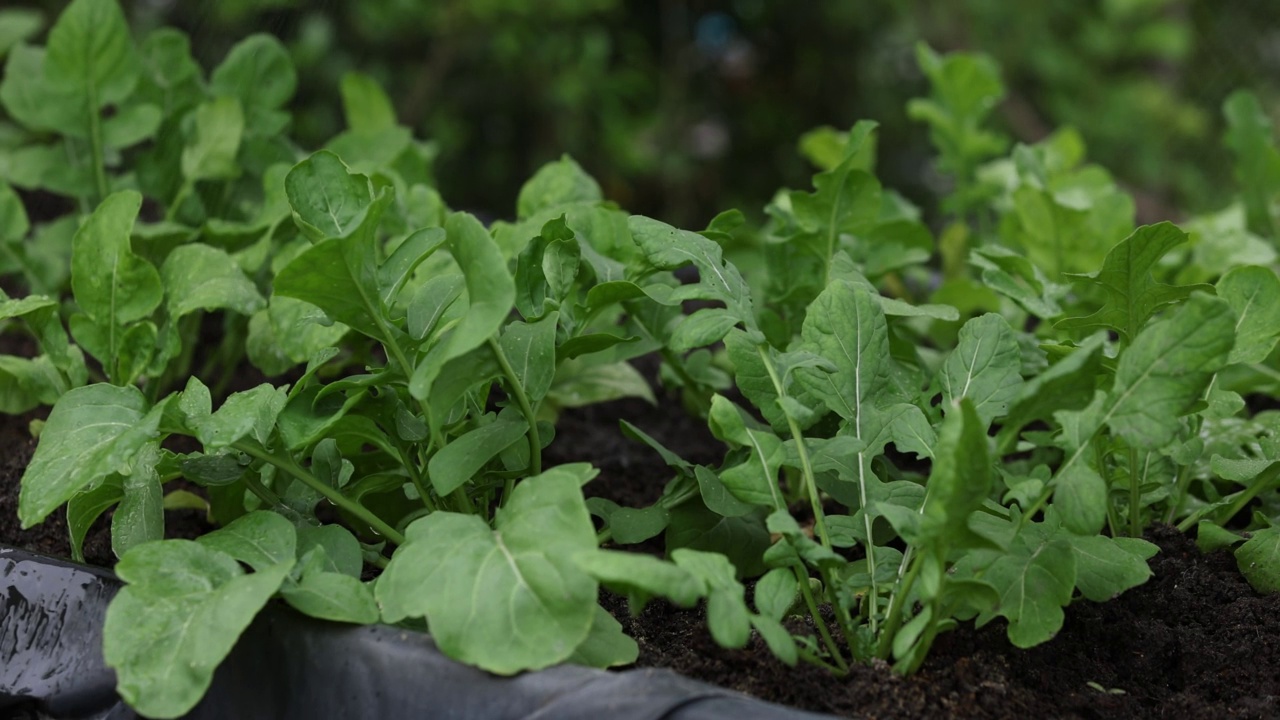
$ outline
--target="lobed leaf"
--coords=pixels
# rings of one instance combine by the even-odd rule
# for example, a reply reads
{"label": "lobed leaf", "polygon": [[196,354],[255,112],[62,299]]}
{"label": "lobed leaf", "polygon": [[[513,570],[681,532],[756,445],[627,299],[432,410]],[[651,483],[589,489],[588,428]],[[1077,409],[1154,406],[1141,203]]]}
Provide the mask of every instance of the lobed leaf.
{"label": "lobed leaf", "polygon": [[201,543],[184,540],[168,540],[142,544],[122,557],[114,571],[127,583],[108,607],[103,630],[103,652],[106,663],[117,672],[117,692],[130,706],[148,717],[177,718],[193,708],[209,687],[215,668],[228,655],[241,633],[275,593],[294,564],[292,559],[246,575],[233,557]]}
{"label": "lobed leaf", "polygon": [[1102,288],[1107,298],[1103,308],[1089,316],[1067,318],[1055,324],[1058,329],[1074,330],[1100,326],[1111,328],[1131,342],[1155,313],[1168,306],[1184,300],[1196,291],[1213,291],[1209,285],[1169,285],[1153,280],[1152,269],[1168,252],[1188,239],[1186,233],[1170,222],[1162,223],[1140,227],[1108,252],[1101,270],[1094,274],[1077,276]]}
{"label": "lobed leaf", "polygon": [[581,495],[579,478],[566,470],[555,468],[518,484],[506,505],[498,511],[492,531],[479,517],[446,512],[436,512],[412,523],[406,531],[407,542],[398,549],[374,588],[385,622],[396,622],[407,617],[426,617],[436,643],[449,656],[501,675],[542,668],[568,659],[588,637],[595,618],[597,581],[577,566],[575,557],[595,548],[595,532]]}

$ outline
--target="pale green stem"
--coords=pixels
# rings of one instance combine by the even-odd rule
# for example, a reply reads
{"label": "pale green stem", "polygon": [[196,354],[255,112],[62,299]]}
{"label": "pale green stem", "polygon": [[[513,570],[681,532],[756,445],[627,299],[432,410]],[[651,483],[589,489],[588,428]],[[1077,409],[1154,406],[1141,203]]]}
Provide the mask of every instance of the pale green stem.
{"label": "pale green stem", "polygon": [[105,171],[105,162],[103,142],[101,128],[101,120],[98,108],[96,88],[91,83],[89,91],[90,141],[93,166],[98,203],[106,198],[110,190]]}
{"label": "pale green stem", "polygon": [[[820,497],[802,432],[790,414],[784,411],[792,437],[795,441],[805,484],[814,515],[816,533],[825,548],[832,548],[826,525]],[[757,349],[779,397],[785,397],[786,394],[776,370],[763,346],[758,346]]]}
{"label": "pale green stem", "polygon": [[847,671],[848,667],[821,615],[809,584],[809,576],[802,566],[793,566],[794,571],[800,591],[816,627],[829,653],[842,673]]}
{"label": "pale green stem", "polygon": [[[1280,476],[1280,461],[1272,464],[1261,473],[1249,487],[1241,491],[1222,516],[1228,519],[1237,514],[1252,500],[1264,491],[1272,487]],[[1186,532],[1196,525],[1205,515],[1222,509],[1204,508],[1194,513],[1177,525],[1177,529],[1181,532]]]}
{"label": "pale green stem", "polygon": [[1141,521],[1141,493],[1140,489],[1141,479],[1138,470],[1138,450],[1130,445],[1128,449],[1129,483],[1129,536],[1134,537],[1140,537],[1143,529]]}
{"label": "pale green stem", "polygon": [[405,536],[358,503],[349,499],[316,477],[296,463],[291,456],[280,456],[269,452],[254,443],[240,441],[232,444],[234,448],[256,459],[269,463],[303,483],[327,499],[336,506],[365,522],[392,543],[399,545],[405,543]]}
{"label": "pale green stem", "polygon": [[[529,427],[528,435],[530,459],[530,475],[539,475],[542,471],[540,434],[538,430],[536,412],[532,405],[521,381],[498,342],[492,337],[487,340],[496,357],[503,374],[507,378],[510,392],[516,401]],[[505,484],[501,504],[505,504],[514,483],[514,478],[508,478]]]}

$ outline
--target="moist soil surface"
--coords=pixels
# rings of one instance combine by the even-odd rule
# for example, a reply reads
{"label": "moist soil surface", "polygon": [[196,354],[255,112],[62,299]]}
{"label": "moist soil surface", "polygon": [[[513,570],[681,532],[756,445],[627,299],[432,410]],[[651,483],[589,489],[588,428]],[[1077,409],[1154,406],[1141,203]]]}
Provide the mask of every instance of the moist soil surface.
{"label": "moist soil surface", "polygon": [[[922,671],[907,679],[893,674],[887,665],[857,666],[843,679],[804,664],[791,669],[776,661],[757,638],[744,650],[720,649],[708,635],[700,609],[684,610],[652,601],[637,618],[629,617],[624,600],[606,594],[603,600],[639,645],[641,666],[670,668],[691,677],[786,705],[853,718],[1280,718],[1280,596],[1259,597],[1241,577],[1229,552],[1199,553],[1191,539],[1162,526],[1146,535],[1162,549],[1151,562],[1155,575],[1149,582],[1103,605],[1080,601],[1067,608],[1064,627],[1054,640],[1026,651],[1011,646],[1000,621],[975,631],[970,624],[939,637]],[[602,472],[587,491],[638,508],[655,501],[671,474],[657,454],[620,434],[617,420],[624,417],[690,462],[716,464],[723,450],[700,423],[679,410],[679,397],[667,394],[656,407],[633,399],[564,412],[546,462],[591,461]],[[0,542],[64,557],[70,556],[65,524],[56,520],[21,531],[16,516],[20,476],[35,446],[27,427],[48,412],[38,410],[21,417],[0,416]],[[84,551],[88,562],[110,567],[109,517],[103,516],[88,535]],[[199,511],[168,512],[167,535],[191,538],[209,530]],[[10,338],[0,338],[0,352],[13,352]],[[645,549],[662,550],[660,541]]]}

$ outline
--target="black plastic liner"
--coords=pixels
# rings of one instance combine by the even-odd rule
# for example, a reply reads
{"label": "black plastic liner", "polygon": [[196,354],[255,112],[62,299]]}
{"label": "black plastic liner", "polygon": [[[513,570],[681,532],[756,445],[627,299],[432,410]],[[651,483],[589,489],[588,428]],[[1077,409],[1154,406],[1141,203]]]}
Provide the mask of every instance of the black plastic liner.
{"label": "black plastic liner", "polygon": [[[502,678],[453,661],[438,651],[428,635],[386,626],[352,626],[310,619],[275,603],[258,616],[217,671],[205,699],[185,717],[195,720],[371,719],[436,718],[490,720],[813,720],[828,717],[771,704],[662,670],[646,669],[610,672],[571,665]],[[138,717],[116,697],[114,673],[102,661],[101,628],[106,608],[120,583],[109,572],[0,546],[0,718],[70,718],[123,720]]]}

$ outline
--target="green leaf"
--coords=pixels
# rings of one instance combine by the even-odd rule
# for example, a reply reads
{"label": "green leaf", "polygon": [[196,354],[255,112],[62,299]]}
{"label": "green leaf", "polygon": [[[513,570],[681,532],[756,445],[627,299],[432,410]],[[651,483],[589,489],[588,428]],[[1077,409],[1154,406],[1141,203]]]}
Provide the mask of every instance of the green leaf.
{"label": "green leaf", "polygon": [[1235,268],[1221,278],[1217,285],[1217,295],[1227,301],[1236,317],[1236,340],[1229,357],[1228,363],[1261,363],[1275,347],[1280,331],[1280,280],[1270,268],[1254,266]]}
{"label": "green leaf", "polygon": [[[317,545],[302,555],[302,573],[296,581],[287,580],[281,588],[280,593],[284,600],[295,609],[309,616],[330,621],[360,624],[372,624],[377,622],[380,616],[371,585],[362,583],[358,576],[336,572],[326,569],[331,565],[324,547]],[[357,562],[359,562],[359,548],[357,544]]]}
{"label": "green leaf", "polygon": [[1064,526],[1073,533],[1084,536],[1096,535],[1102,528],[1106,520],[1108,496],[1108,489],[1106,483],[1096,470],[1081,459],[1060,472],[1054,483],[1054,505]]}
{"label": "green leaf", "polygon": [[624,545],[640,543],[661,533],[668,527],[670,518],[666,509],[658,504],[643,508],[619,507],[612,511],[607,518],[608,526],[616,543]]}
{"label": "green leaf", "polygon": [[203,72],[200,66],[191,55],[189,38],[180,30],[170,27],[161,27],[149,33],[142,43],[139,51],[142,68],[141,80],[134,97],[161,107],[166,114],[178,108],[188,107],[204,99]]}
{"label": "green leaf", "polygon": [[[933,96],[928,99],[914,98],[907,106],[909,118],[929,124],[932,144],[940,150],[942,169],[962,177],[970,175],[979,162],[1003,151],[1007,142],[1002,137],[980,129],[981,122],[1005,95],[998,66],[986,55],[956,52],[941,57],[922,42],[916,46],[917,63],[930,81]],[[962,206],[973,203],[973,198],[960,197],[955,200]]]}
{"label": "green leaf", "polygon": [[1085,597],[1095,602],[1104,602],[1112,599],[1124,591],[1145,583],[1153,574],[1146,561],[1158,551],[1158,546],[1137,538],[1112,538],[1100,535],[1071,537],[1070,542],[1076,557],[1077,576],[1076,585]]}
{"label": "green leaf", "polygon": [[229,309],[247,316],[267,305],[254,284],[243,272],[233,258],[223,250],[198,243],[193,243],[177,247],[171,251],[160,269],[160,275],[166,294],[166,308],[171,318],[176,319],[197,310]]}
{"label": "green leaf", "polygon": [[504,323],[514,304],[515,286],[499,248],[485,229],[473,216],[463,213],[452,213],[445,224],[450,252],[465,277],[468,299],[467,310],[449,336],[434,347],[414,370],[410,383],[410,392],[417,399],[426,400],[433,381],[447,362],[462,355],[486,342]]}
{"label": "green leaf", "polygon": [[670,555],[674,558],[674,553],[682,549],[687,549],[722,554],[729,558],[741,576],[750,577],[764,572],[763,554],[771,544],[770,535],[764,524],[761,511],[738,517],[725,517],[715,514],[698,503],[686,503],[672,509],[669,513],[669,524],[666,530],[665,541]]}
{"label": "green leaf", "polygon": [[[29,129],[39,131],[53,131],[76,137],[88,137],[90,117],[87,101],[72,89],[55,86],[45,80],[46,50],[19,44],[9,53],[3,81],[0,85],[0,99],[11,117]],[[33,171],[33,160],[38,156],[43,157],[46,150],[58,154],[59,148],[48,146],[29,146],[26,153],[13,152],[10,157],[10,176],[6,179],[18,186],[42,184],[39,179],[26,174],[19,176],[20,170]],[[87,186],[92,193],[92,179],[88,179]]]}
{"label": "green leaf", "polygon": [[595,547],[595,532],[582,497],[577,476],[558,468],[519,482],[505,507],[498,509],[492,531],[479,517],[436,511],[412,523],[406,530],[407,542],[399,547],[374,588],[387,623],[409,617],[426,616],[437,645],[449,656],[501,675],[545,667],[568,659],[588,636],[595,617],[597,583],[575,564],[576,556]]}
{"label": "green leaf", "polygon": [[234,451],[210,455],[190,455],[179,460],[179,467],[185,479],[205,487],[216,487],[229,485],[241,479],[247,470],[239,461]]}
{"label": "green leaf", "polygon": [[292,566],[296,551],[296,533],[291,522],[278,513],[263,510],[252,512],[238,518],[225,527],[203,535],[196,542],[224,554],[260,572],[281,565]]}
{"label": "green leaf", "polygon": [[348,128],[358,133],[371,133],[396,127],[396,115],[390,100],[377,82],[371,77],[362,73],[350,71],[342,76],[340,88],[345,118]]}
{"label": "green leaf", "polygon": [[549,390],[556,372],[556,333],[559,314],[553,311],[534,323],[512,322],[503,329],[499,344],[511,365],[531,404],[535,408]]}
{"label": "green leaf", "polygon": [[132,105],[126,108],[118,110],[115,114],[103,121],[101,130],[103,147],[113,149],[124,149],[153,137],[158,130],[162,119],[160,108],[154,105]]}
{"label": "green leaf", "polygon": [[181,163],[183,176],[189,181],[210,180],[228,180],[239,176],[241,169],[236,160],[244,130],[244,117],[239,100],[223,96],[201,104],[194,112],[194,135],[191,142],[182,151]]}
{"label": "green leaf", "polygon": [[1235,551],[1238,567],[1253,588],[1260,593],[1267,594],[1280,593],[1280,525],[1253,532],[1253,536]]}
{"label": "green leaf", "polygon": [[194,707],[209,687],[216,666],[228,655],[241,633],[275,593],[293,565],[293,559],[246,576],[234,558],[202,544],[185,540],[167,540],[140,545],[125,555],[115,567],[116,574],[127,583],[108,607],[103,628],[103,653],[106,664],[116,670],[118,694],[133,708],[148,717],[167,718],[179,717]]}
{"label": "green leaf", "polygon": [[211,75],[210,88],[214,95],[238,98],[245,112],[248,135],[274,136],[287,122],[289,116],[275,111],[285,105],[293,96],[297,83],[297,76],[288,52],[280,41],[271,35],[263,33],[249,36],[235,45]]}
{"label": "green leaf", "polygon": [[626,361],[604,364],[589,364],[582,359],[561,362],[546,398],[562,408],[579,407],[629,397],[637,397],[656,405],[657,401],[648,383],[636,368]]}
{"label": "green leaf", "polygon": [[789,557],[789,564],[798,564],[802,563],[811,567],[839,572],[847,561],[831,549],[818,543],[804,531],[786,509],[782,508],[774,511],[767,517],[766,526],[772,534],[781,536],[784,543],[774,545],[770,550],[770,556],[765,559],[771,565],[777,565],[781,563],[782,558]]}
{"label": "green leaf", "polygon": [[[768,368],[760,355],[761,344],[753,341],[746,332],[734,329],[724,337],[725,348],[733,367],[734,382],[745,397],[754,405],[777,432],[787,432],[787,415],[778,403],[779,397]],[[821,396],[810,392],[800,383],[791,383],[788,392],[797,396],[793,398],[811,410],[823,407]],[[820,417],[817,412],[811,412],[809,418],[795,418],[803,431]],[[776,366],[777,362],[771,347],[765,346],[764,350]]]}
{"label": "green leaf", "polygon": [[[383,319],[385,312],[379,301],[372,263],[373,245],[357,238],[338,238],[313,245],[292,261],[275,277],[275,294],[306,301],[322,309],[325,314],[357,331],[381,341],[390,342]],[[379,206],[378,213],[389,204],[390,196],[384,192],[375,204]]]}
{"label": "green leaf", "polygon": [[1238,89],[1226,99],[1222,108],[1229,128],[1224,138],[1225,143],[1236,156],[1235,176],[1247,209],[1248,227],[1254,233],[1270,237],[1273,243],[1280,241],[1274,209],[1274,200],[1280,189],[1280,151],[1276,146],[1269,117],[1254,93]]}
{"label": "green leaf", "polygon": [[599,668],[605,668],[633,664],[639,656],[639,648],[636,642],[624,634],[621,624],[607,611],[597,605],[589,636],[576,649],[568,661],[575,664]]}
{"label": "green leaf", "polygon": [[139,68],[137,53],[121,8],[114,0],[74,0],[61,14],[49,33],[44,68],[44,79],[58,89],[74,93],[84,99],[90,113],[96,113],[103,105],[119,103],[131,93],[138,80]]}
{"label": "green leaf", "polygon": [[[715,472],[703,466],[697,466],[694,470],[699,489],[703,502],[709,510],[726,517],[735,517],[747,514],[754,509],[756,503],[742,502],[725,484]],[[740,487],[739,492],[750,495],[753,488],[750,484],[744,489]]]}
{"label": "green leaf", "polygon": [[461,274],[447,274],[435,276],[425,283],[415,292],[406,309],[407,330],[413,339],[418,340],[426,338],[437,326],[448,311],[461,296],[465,281]]}
{"label": "green leaf", "polygon": [[1137,448],[1156,449],[1170,441],[1179,430],[1179,418],[1191,410],[1200,399],[1213,374],[1225,364],[1235,338],[1235,316],[1227,302],[1214,296],[1195,294],[1172,315],[1148,326],[1121,356],[1117,367],[1115,384],[1102,419],[1116,432]]}
{"label": "green leaf", "polygon": [[446,234],[443,228],[431,227],[414,232],[396,247],[395,251],[378,268],[378,277],[379,295],[385,307],[392,308],[396,303],[398,295],[418,267],[446,242]]}
{"label": "green leaf", "polygon": [[740,320],[729,310],[722,308],[708,308],[699,310],[688,316],[677,326],[668,343],[671,350],[682,353],[700,347],[710,345],[721,340]]}
{"label": "green leaf", "polygon": [[1017,396],[1021,386],[1021,351],[1012,329],[1004,318],[993,312],[969,321],[960,329],[958,346],[948,357],[943,367],[941,378],[944,402],[950,407],[963,398],[970,399],[983,425],[989,425],[993,419],[1006,413],[1010,402]]}
{"label": "green leaf", "polygon": [[734,648],[744,647],[749,639],[751,627],[751,614],[745,602],[743,586],[736,579],[734,565],[723,555],[712,552],[702,552],[683,548],[671,552],[672,560],[679,566],[704,582],[708,592],[706,610],[708,627],[714,639],[723,647]]}
{"label": "green leaf", "polygon": [[828,373],[811,368],[797,370],[799,379],[812,392],[821,397],[828,407],[855,426],[855,437],[861,438],[867,410],[887,388],[890,357],[887,326],[881,307],[866,290],[848,281],[836,280],[826,287],[809,308],[801,331],[806,349],[834,363],[836,370]]}
{"label": "green leaf", "polygon": [[660,596],[668,599],[680,607],[691,607],[706,593],[704,581],[680,566],[649,555],[601,549],[580,554],[576,559],[578,566],[598,580],[605,587],[643,601],[649,597]]}
{"label": "green leaf", "polygon": [[0,59],[14,46],[38,32],[44,25],[43,15],[37,10],[19,7],[0,10]]}
{"label": "green leaf", "polygon": [[992,481],[985,426],[972,402],[966,397],[954,412],[947,416],[940,429],[924,504],[921,509],[922,521],[920,531],[923,539],[937,539],[943,548],[952,549],[982,544],[968,528],[969,515],[981,506],[990,493]]}
{"label": "green leaf", "polygon": [[179,401],[179,410],[186,417],[187,425],[208,451],[223,449],[249,436],[263,445],[270,445],[272,431],[280,414],[288,401],[287,387],[276,387],[268,383],[230,395],[216,413],[210,414],[209,390],[195,377],[191,377]]}
{"label": "green leaf", "polygon": [[754,591],[754,603],[760,613],[775,620],[782,620],[795,603],[799,596],[799,588],[795,574],[791,568],[774,568],[758,579]]}
{"label": "green leaf", "polygon": [[143,446],[135,455],[132,472],[124,477],[122,489],[122,498],[112,517],[111,526],[112,551],[120,558],[130,549],[145,542],[164,539],[164,527],[163,489],[156,466],[159,461],[160,452],[158,443],[150,442]]}
{"label": "green leaf", "polygon": [[1102,370],[1102,356],[1099,351],[1105,343],[1105,336],[1101,333],[1091,336],[1064,357],[1020,386],[1019,391],[1010,404],[997,437],[997,446],[1003,448],[1014,439],[1022,428],[1034,421],[1051,418],[1054,411],[1080,409],[1091,398]]}
{"label": "green leaf", "polygon": [[320,566],[323,570],[356,578],[360,577],[363,567],[362,550],[359,542],[350,531],[339,525],[322,525],[318,526],[302,525],[297,528],[297,555],[301,558],[314,549],[323,549],[323,562]]}
{"label": "green leaf", "polygon": [[1061,315],[1063,311],[1058,303],[1065,295],[1069,288],[1050,281],[1041,269],[1021,254],[997,245],[992,245],[972,250],[971,262],[980,269],[982,282],[988,287],[1013,300],[1028,312],[1043,319],[1052,319]]}
{"label": "green leaf", "polygon": [[1064,319],[1055,324],[1056,329],[1075,330],[1099,326],[1111,328],[1131,342],[1155,313],[1190,296],[1195,291],[1213,291],[1209,285],[1169,285],[1155,281],[1152,276],[1152,269],[1169,250],[1187,241],[1187,234],[1171,223],[1163,222],[1140,227],[1109,251],[1100,271],[1089,275],[1074,275],[1102,288],[1107,298],[1103,307],[1092,315]]}
{"label": "green leaf", "polygon": [[1202,553],[1210,553],[1217,550],[1226,549],[1244,541],[1243,537],[1208,520],[1200,520],[1197,524],[1196,546]]}
{"label": "green leaf", "polygon": [[14,356],[0,355],[0,413],[20,415],[40,405],[52,405],[69,388],[49,357],[23,358]]}
{"label": "green leaf", "polygon": [[472,430],[455,439],[432,456],[428,464],[428,472],[432,485],[440,495],[447,495],[471,480],[478,471],[494,457],[522,438],[528,430],[528,424],[523,420],[499,420]]}
{"label": "green leaf", "polygon": [[142,203],[142,196],[134,191],[121,191],[105,199],[75,234],[72,247],[71,286],[79,308],[110,333],[108,357],[113,356],[119,344],[116,332],[126,324],[149,316],[159,305],[164,294],[160,275],[150,263],[133,253],[130,244],[130,234]]}
{"label": "green leaf", "polygon": [[348,237],[364,223],[365,217],[373,203],[373,197],[367,176],[349,172],[345,164],[334,154],[328,151],[318,151],[294,167],[286,177],[286,192],[296,220],[303,231],[314,242],[329,238]]}
{"label": "green leaf", "polygon": [[67,504],[67,523],[72,555],[72,559],[77,562],[84,562],[83,543],[88,531],[104,512],[117,504],[123,497],[123,481],[119,475],[114,475],[105,479],[98,485],[81,492],[73,497]]}
{"label": "green leaf", "polygon": [[139,449],[156,435],[163,405],[148,409],[146,400],[137,388],[95,384],[70,390],[57,401],[42,431],[39,444],[23,476],[19,500],[19,516],[24,528],[33,526],[82,490],[112,473],[127,471],[129,461]]}
{"label": "green leaf", "polygon": [[1076,580],[1076,557],[1069,540],[1045,532],[1033,533],[1026,530],[1016,536],[1008,552],[989,566],[982,578],[1000,591],[1000,602],[995,612],[1009,621],[1007,634],[1011,643],[1020,648],[1027,648],[1048,641],[1060,630],[1064,617],[1062,608],[1069,603]]}
{"label": "green leaf", "polygon": [[937,441],[937,437],[933,427],[921,409],[915,405],[899,404],[886,409],[886,413],[896,414],[896,419],[890,426],[893,442],[900,452],[914,452],[919,459],[932,458]]}
{"label": "green leaf", "polygon": [[628,226],[635,240],[651,263],[660,269],[673,270],[691,263],[698,269],[699,282],[696,288],[698,298],[723,302],[729,311],[750,330],[755,324],[749,287],[735,266],[724,261],[722,248],[714,241],[695,233],[677,229],[662,222],[641,216],[630,216]]}
{"label": "green leaf", "polygon": [[770,617],[759,615],[751,615],[750,620],[752,626],[760,635],[770,650],[780,661],[789,666],[794,666],[798,660],[798,654],[796,642],[787,629],[779,622]]}
{"label": "green leaf", "polygon": [[529,218],[539,212],[572,203],[597,202],[603,198],[599,185],[568,155],[564,155],[560,160],[543,166],[521,188],[517,201],[517,217],[522,220]]}
{"label": "green leaf", "polygon": [[271,295],[267,310],[255,313],[250,319],[246,350],[251,362],[269,376],[280,374],[297,363],[306,362],[315,352],[336,345],[349,330],[346,325],[333,322],[318,308],[310,303],[280,295]]}
{"label": "green leaf", "polygon": [[[786,503],[778,486],[778,472],[787,456],[780,439],[771,433],[747,428],[738,408],[722,396],[715,394],[712,399],[709,420],[713,434],[718,438],[749,449],[751,454],[746,462],[722,470],[719,479],[738,501],[775,509],[784,507]],[[709,501],[708,508],[720,512]],[[743,515],[737,512],[724,515]],[[700,476],[699,485],[705,484]]]}

